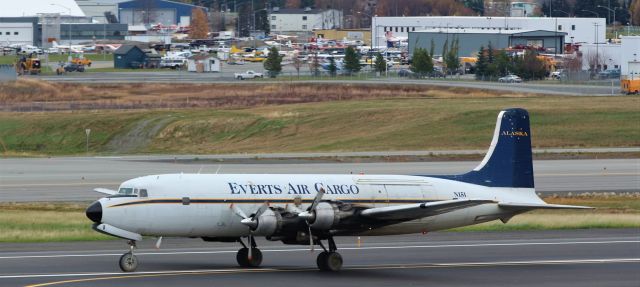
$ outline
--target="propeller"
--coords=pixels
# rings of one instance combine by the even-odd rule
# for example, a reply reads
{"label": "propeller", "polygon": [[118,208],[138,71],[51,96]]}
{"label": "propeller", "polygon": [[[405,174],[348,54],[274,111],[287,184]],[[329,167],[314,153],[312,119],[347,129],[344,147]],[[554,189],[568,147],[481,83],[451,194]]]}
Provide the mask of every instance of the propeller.
{"label": "propeller", "polygon": [[317,193],[310,207],[305,211],[298,214],[299,217],[304,219],[307,224],[308,228],[309,241],[310,249],[311,252],[314,252],[313,235],[312,237],[311,225],[309,221],[315,218],[315,209],[317,206],[321,201],[325,193],[325,191],[322,187]]}
{"label": "propeller", "polygon": [[248,239],[249,248],[248,259],[251,260],[252,258],[252,251],[253,247],[252,244],[253,232],[258,225],[258,219],[269,207],[268,202],[264,202],[260,207],[251,217],[247,216],[237,205],[233,204],[231,206],[235,214],[242,218],[241,223],[246,226],[249,227],[250,235]]}
{"label": "propeller", "polygon": [[161,249],[160,248],[162,241],[163,237],[161,236],[160,236],[157,241],[155,245],[156,250],[157,249]]}

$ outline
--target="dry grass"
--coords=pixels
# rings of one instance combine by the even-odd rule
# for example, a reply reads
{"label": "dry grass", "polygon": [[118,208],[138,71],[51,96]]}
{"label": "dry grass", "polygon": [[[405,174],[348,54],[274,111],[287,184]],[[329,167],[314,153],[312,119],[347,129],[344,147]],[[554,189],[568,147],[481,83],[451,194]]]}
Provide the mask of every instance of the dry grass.
{"label": "dry grass", "polygon": [[292,83],[256,84],[93,84],[55,83],[29,79],[21,79],[15,82],[0,84],[0,109],[11,111],[54,110],[103,109],[182,108],[202,108],[206,107],[227,108],[237,108],[298,103],[372,99],[443,98],[479,98],[502,97],[519,98],[525,95],[502,91],[471,90],[464,88],[453,88],[418,85],[326,84]]}

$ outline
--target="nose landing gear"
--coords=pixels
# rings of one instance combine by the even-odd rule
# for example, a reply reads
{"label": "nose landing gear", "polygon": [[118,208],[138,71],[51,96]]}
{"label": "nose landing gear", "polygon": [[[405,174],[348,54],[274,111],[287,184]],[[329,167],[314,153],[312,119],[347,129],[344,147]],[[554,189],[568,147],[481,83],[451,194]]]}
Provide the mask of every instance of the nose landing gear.
{"label": "nose landing gear", "polygon": [[237,253],[236,257],[238,264],[242,267],[251,267],[255,268],[260,266],[262,262],[262,254],[259,248],[258,249],[254,238],[251,234],[248,238],[249,245],[249,249],[242,240],[243,239],[239,239],[239,241],[243,247]]}
{"label": "nose landing gear", "polygon": [[136,242],[134,241],[128,241],[127,243],[130,247],[130,251],[124,254],[120,257],[119,264],[120,269],[124,272],[133,272],[137,269],[138,263],[137,257],[135,256],[133,252],[136,247]]}

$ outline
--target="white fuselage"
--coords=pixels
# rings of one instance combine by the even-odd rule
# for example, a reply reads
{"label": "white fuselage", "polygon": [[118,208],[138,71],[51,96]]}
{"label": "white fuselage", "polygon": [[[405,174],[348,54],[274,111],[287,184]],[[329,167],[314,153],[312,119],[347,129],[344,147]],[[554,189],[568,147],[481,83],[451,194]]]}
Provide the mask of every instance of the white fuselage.
{"label": "white fuselage", "polygon": [[[249,235],[249,231],[233,210],[233,203],[249,216],[267,201],[272,208],[280,207],[295,213],[306,210],[320,189],[326,191],[323,200],[347,202],[357,206],[375,207],[455,199],[486,199],[504,202],[543,202],[536,196],[533,188],[507,188],[489,187],[432,177],[395,175],[326,175],[312,174],[306,175],[228,174],[165,174],[141,177],[124,182],[119,188],[132,188],[138,192],[145,189],[148,197],[107,197],[99,200],[104,207],[102,222],[129,231],[144,235],[159,236],[212,237],[237,237]],[[378,235],[426,232],[474,224],[502,218],[510,218],[509,212],[500,208],[497,204],[485,204],[420,219],[357,232],[360,235]]]}

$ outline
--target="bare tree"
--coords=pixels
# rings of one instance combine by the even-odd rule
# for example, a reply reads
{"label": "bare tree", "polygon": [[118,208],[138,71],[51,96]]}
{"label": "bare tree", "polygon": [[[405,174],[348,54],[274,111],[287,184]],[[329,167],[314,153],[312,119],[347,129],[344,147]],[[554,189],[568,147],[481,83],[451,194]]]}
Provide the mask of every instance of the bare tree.
{"label": "bare tree", "polygon": [[294,68],[295,68],[297,72],[297,75],[299,78],[300,74],[300,68],[302,67],[303,63],[297,56],[298,55],[294,55],[293,61],[292,64]]}

